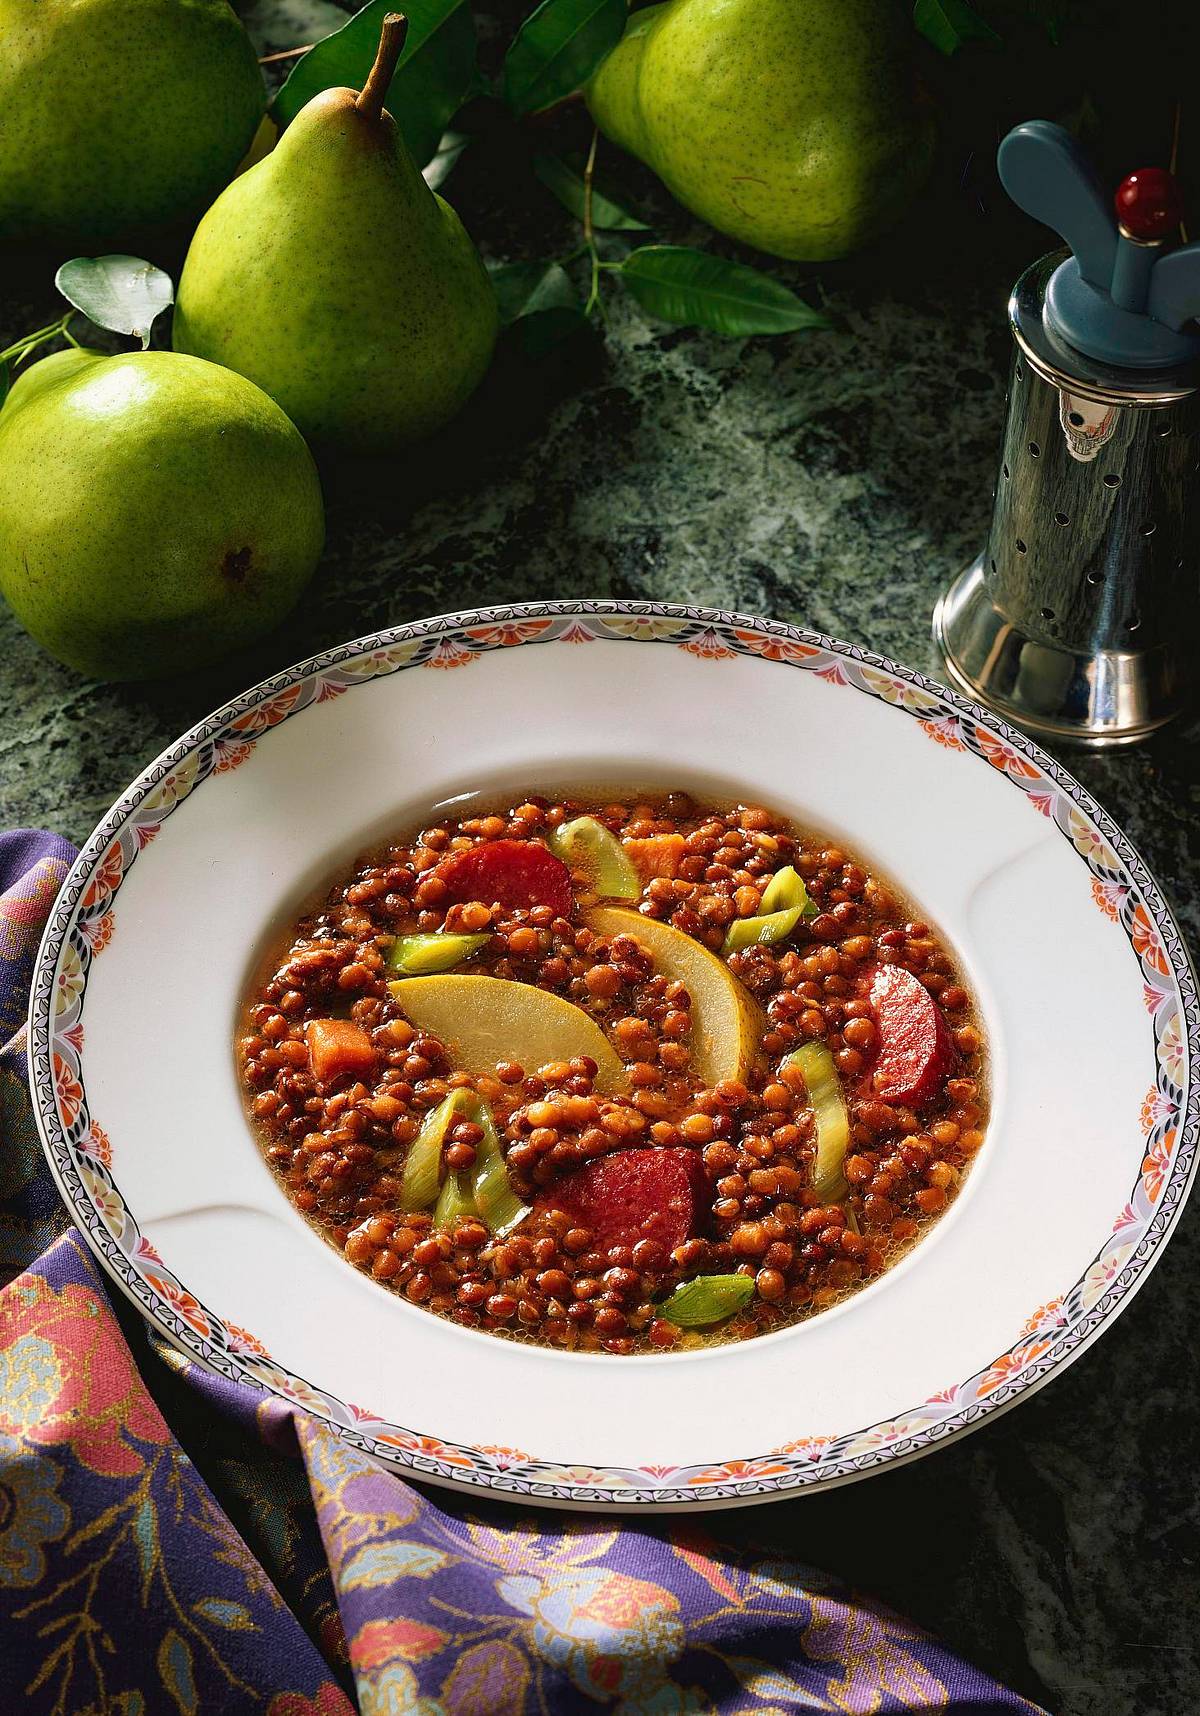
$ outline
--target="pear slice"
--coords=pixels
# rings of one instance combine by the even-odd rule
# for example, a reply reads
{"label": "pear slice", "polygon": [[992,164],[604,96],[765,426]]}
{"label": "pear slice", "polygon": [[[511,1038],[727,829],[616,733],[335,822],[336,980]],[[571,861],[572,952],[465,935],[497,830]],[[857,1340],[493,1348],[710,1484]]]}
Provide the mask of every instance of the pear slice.
{"label": "pear slice", "polygon": [[481,975],[441,974],[392,981],[387,986],[413,1025],[445,1043],[455,1063],[465,1071],[492,1073],[502,1061],[516,1062],[529,1073],[550,1062],[586,1056],[597,1063],[596,1090],[610,1094],[626,1088],[625,1066],[600,1028],[586,1012],[561,997],[525,983]]}
{"label": "pear slice", "polygon": [[624,933],[634,938],[650,953],[660,974],[684,984],[691,996],[693,1069],[709,1087],[725,1080],[745,1080],[766,1026],[758,1005],[720,959],[697,940],[667,924],[622,907],[600,907],[588,914],[589,927],[607,940]]}

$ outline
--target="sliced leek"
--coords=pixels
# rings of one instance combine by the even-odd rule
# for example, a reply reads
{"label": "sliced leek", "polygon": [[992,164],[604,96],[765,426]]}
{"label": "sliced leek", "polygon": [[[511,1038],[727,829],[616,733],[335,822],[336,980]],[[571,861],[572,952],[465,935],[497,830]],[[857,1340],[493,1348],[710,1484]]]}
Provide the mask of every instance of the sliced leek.
{"label": "sliced leek", "polygon": [[[530,1213],[513,1192],[490,1107],[469,1087],[454,1089],[429,1115],[409,1150],[402,1177],[400,1203],[405,1212],[433,1208],[436,1228],[448,1228],[475,1215],[498,1237],[508,1232]],[[474,1167],[449,1173],[441,1180],[442,1153],[450,1130],[459,1120],[468,1119],[482,1128],[484,1134],[477,1147]]]}
{"label": "sliced leek", "polygon": [[549,836],[550,849],[571,869],[585,873],[598,897],[613,899],[637,899],[641,894],[642,884],[638,873],[619,840],[597,818],[582,816],[555,828]]}
{"label": "sliced leek", "polygon": [[476,1212],[491,1232],[501,1237],[522,1221],[530,1212],[529,1206],[522,1204],[511,1185],[495,1125],[489,1106],[480,1099],[472,1118],[482,1127],[484,1135],[476,1148],[476,1163],[473,1171],[473,1198]]}
{"label": "sliced leek", "polygon": [[762,895],[761,909],[764,914],[772,914],[786,909],[799,908],[804,917],[817,915],[818,907],[809,895],[804,882],[794,868],[789,865],[774,873]]}
{"label": "sliced leek", "polygon": [[487,933],[440,933],[415,934],[397,937],[388,953],[388,965],[391,970],[409,976],[428,975],[447,971],[479,951],[492,937]]}
{"label": "sliced leek", "polygon": [[816,1121],[817,1150],[813,1165],[813,1189],[824,1204],[840,1203],[849,1193],[842,1169],[849,1142],[849,1119],[838,1073],[830,1051],[823,1043],[809,1042],[787,1056],[780,1068],[794,1067],[801,1071]]}
{"label": "sliced leek", "polygon": [[786,938],[793,930],[804,914],[804,909],[799,905],[770,913],[734,920],[730,925],[721,951],[727,955],[755,944],[773,944]]}
{"label": "sliced leek", "polygon": [[460,1119],[468,1118],[478,1098],[468,1087],[452,1090],[443,1101],[428,1114],[416,1138],[409,1147],[401,1180],[400,1207],[409,1213],[430,1209],[438,1198],[443,1146],[449,1129]]}
{"label": "sliced leek", "polygon": [[434,1211],[434,1227],[440,1229],[451,1229],[459,1223],[477,1215],[473,1186],[473,1174],[468,1170],[447,1173],[438,1196]]}
{"label": "sliced leek", "polygon": [[727,1275],[700,1276],[680,1284],[657,1309],[659,1316],[682,1328],[703,1327],[724,1321],[743,1308],[755,1291],[754,1277],[735,1273]]}

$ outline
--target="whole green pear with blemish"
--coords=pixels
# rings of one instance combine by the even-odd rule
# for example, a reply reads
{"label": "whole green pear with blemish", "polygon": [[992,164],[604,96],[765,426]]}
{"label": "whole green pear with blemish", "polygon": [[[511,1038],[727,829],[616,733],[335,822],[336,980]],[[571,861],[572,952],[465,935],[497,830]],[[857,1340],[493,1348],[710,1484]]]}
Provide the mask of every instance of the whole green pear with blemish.
{"label": "whole green pear with blemish", "polygon": [[181,276],[173,329],[174,348],[219,362],[252,379],[278,401],[313,446],[327,452],[383,454],[433,433],[456,414],[479,383],[490,362],[499,320],[493,291],[477,253],[453,209],[427,187],[383,101],[403,44],[405,20],[390,14],[384,20],[378,57],[361,94],[347,88],[325,90],[304,106],[269,156],[234,182],[216,201],[195,233]]}
{"label": "whole green pear with blemish", "polygon": [[0,239],[44,243],[75,253],[107,248],[195,218],[232,176],[253,138],[265,107],[265,86],[249,36],[226,0],[0,0]]}
{"label": "whole green pear with blemish", "polygon": [[181,673],[206,665],[275,625],[294,604],[314,570],[323,542],[323,506],[317,473],[306,443],[278,406],[247,379],[193,357],[155,350],[114,356],[74,349],[43,359],[18,377],[0,413],[0,590],[25,628],[56,658],[94,678],[134,679]]}
{"label": "whole green pear with blemish", "polygon": [[593,118],[604,135],[648,164],[678,199],[717,230],[781,258],[814,261],[840,257],[869,241],[903,214],[927,175],[933,151],[933,120],[914,96],[909,54],[911,26],[898,0],[668,0],[634,13],[620,42],[592,78],[585,93]]}

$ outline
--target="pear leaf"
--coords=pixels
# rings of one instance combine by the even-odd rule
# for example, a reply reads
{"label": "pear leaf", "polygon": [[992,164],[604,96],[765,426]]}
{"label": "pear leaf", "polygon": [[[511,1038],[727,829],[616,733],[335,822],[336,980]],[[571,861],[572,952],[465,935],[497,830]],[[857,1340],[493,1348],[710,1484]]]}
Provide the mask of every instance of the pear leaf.
{"label": "pear leaf", "polygon": [[496,265],[489,270],[500,311],[502,326],[511,329],[516,343],[528,357],[540,357],[591,327],[574,287],[564,269],[558,263],[519,262]]}
{"label": "pear leaf", "polygon": [[503,93],[505,102],[518,118],[541,111],[570,96],[584,84],[621,38],[627,19],[627,0],[544,0],[524,22],[508,51],[504,62]]}
{"label": "pear leaf", "polygon": [[557,263],[532,261],[500,264],[490,268],[489,273],[496,296],[502,325],[507,326],[524,316],[552,309],[579,309],[579,303],[576,291],[564,269]]}
{"label": "pear leaf", "polygon": [[[585,210],[585,182],[581,172],[572,163],[551,155],[535,156],[533,167],[535,176],[571,214],[583,222]],[[592,226],[599,230],[647,230],[647,224],[607,192],[600,189],[593,174],[591,206]]]}
{"label": "pear leaf", "polygon": [[433,156],[423,168],[422,175],[431,190],[438,190],[448,179],[459,159],[472,140],[470,135],[449,130],[444,133]]}
{"label": "pear leaf", "polygon": [[[476,84],[476,47],[474,21],[468,0],[406,0],[402,8],[408,19],[408,32],[397,69],[384,102],[393,115],[418,166],[425,166],[436,154],[444,129]],[[394,0],[370,0],[346,24],[323,39],[299,60],[275,97],[271,115],[283,127],[315,96],[330,87],[362,88],[375,60],[384,15],[398,9]]]}
{"label": "pear leaf", "polygon": [[145,260],[124,255],[111,255],[95,258],[78,257],[63,264],[56,273],[55,284],[62,296],[96,326],[140,339],[143,350],[149,346],[152,326],[158,315],[172,304],[175,294],[170,276]]}
{"label": "pear leaf", "polygon": [[774,334],[831,326],[826,318],[775,279],[749,267],[689,248],[665,245],[640,247],[627,256],[616,273],[643,309],[654,316],[680,326],[696,326],[731,335]]}
{"label": "pear leaf", "polygon": [[974,40],[994,46],[1000,44],[1001,38],[965,0],[915,0],[913,19],[916,28],[944,55],[951,56],[967,42]]}

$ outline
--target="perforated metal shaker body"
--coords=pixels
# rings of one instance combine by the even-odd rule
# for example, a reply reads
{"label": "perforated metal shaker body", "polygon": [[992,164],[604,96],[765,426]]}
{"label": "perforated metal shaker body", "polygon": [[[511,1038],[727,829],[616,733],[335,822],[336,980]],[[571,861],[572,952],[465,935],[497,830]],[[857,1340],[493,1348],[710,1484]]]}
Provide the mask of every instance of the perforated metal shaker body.
{"label": "perforated metal shaker body", "polygon": [[952,678],[967,692],[1027,728],[1054,737],[1106,745],[1136,742],[1178,714],[1192,686],[1200,627],[1200,380],[1194,371],[1135,371],[1098,365],[1058,338],[1044,319],[1045,286],[1062,253],[1036,263],[1019,279],[1008,309],[1014,345],[1007,418],[988,542],[983,552],[938,602],[933,626]]}

